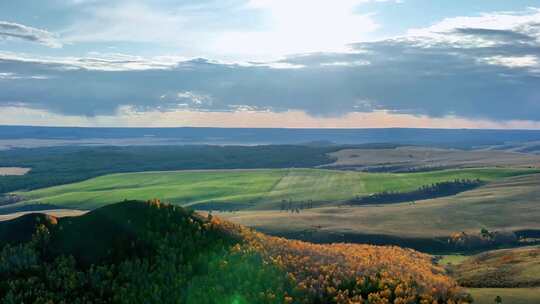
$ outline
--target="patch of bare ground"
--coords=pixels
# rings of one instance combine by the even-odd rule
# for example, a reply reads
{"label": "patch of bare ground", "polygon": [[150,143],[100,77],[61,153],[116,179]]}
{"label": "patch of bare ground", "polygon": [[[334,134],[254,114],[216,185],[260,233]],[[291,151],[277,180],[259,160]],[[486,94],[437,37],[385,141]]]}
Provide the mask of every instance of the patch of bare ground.
{"label": "patch of bare ground", "polygon": [[0,167],[0,176],[21,176],[26,174],[31,170],[30,168],[14,167]]}

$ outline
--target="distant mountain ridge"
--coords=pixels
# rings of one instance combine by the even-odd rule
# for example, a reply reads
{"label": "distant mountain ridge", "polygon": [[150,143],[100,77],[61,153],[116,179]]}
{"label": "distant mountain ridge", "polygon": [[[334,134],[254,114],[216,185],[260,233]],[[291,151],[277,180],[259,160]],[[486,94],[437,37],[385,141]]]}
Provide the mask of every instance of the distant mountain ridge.
{"label": "distant mountain ridge", "polygon": [[[139,139],[125,143],[133,145],[158,143],[159,144],[234,144],[243,145],[266,144],[300,144],[318,142],[342,144],[387,143],[422,145],[433,145],[449,147],[466,148],[493,145],[501,145],[506,143],[540,141],[540,131],[534,130],[490,130],[468,129],[424,129],[402,128],[360,129],[287,129],[265,128],[199,128],[191,127],[169,128],[106,128],[60,127],[6,126],[0,126],[0,140],[14,140],[23,139],[77,141],[89,141],[88,144],[97,144],[91,140],[102,139]],[[114,145],[114,141],[102,143]]]}

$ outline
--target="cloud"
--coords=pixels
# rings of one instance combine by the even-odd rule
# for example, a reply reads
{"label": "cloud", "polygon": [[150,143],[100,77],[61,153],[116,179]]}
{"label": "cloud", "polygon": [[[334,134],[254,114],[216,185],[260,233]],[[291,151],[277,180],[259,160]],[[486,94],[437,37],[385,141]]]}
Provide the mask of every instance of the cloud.
{"label": "cloud", "polygon": [[[207,113],[268,112],[277,114],[299,112],[316,119],[332,121],[341,117],[369,117],[351,115],[355,113],[371,114],[382,119],[390,116],[378,116],[374,114],[384,112],[396,119],[400,115],[433,119],[463,119],[469,121],[494,121],[500,124],[510,121],[540,121],[540,36],[539,31],[540,9],[529,9],[522,12],[507,12],[484,14],[474,17],[446,19],[427,28],[412,30],[406,35],[389,39],[351,44],[346,51],[302,53],[277,60],[249,62],[226,62],[200,58],[170,57],[147,57],[118,54],[91,54],[87,57],[40,58],[0,52],[0,70],[7,75],[0,82],[0,106],[6,106],[15,102],[23,103],[29,108],[66,116],[97,117],[116,115],[119,109],[129,108],[138,113],[169,113],[184,111]],[[48,75],[47,81],[18,78],[12,75]]]}
{"label": "cloud", "polygon": [[112,4],[106,1],[85,1],[79,4],[77,12],[82,15],[78,20],[62,32],[63,40],[73,43],[89,42],[114,43],[135,43],[146,46],[159,44],[163,48],[176,50],[188,56],[220,57],[219,59],[266,60],[276,59],[288,54],[318,51],[345,51],[348,43],[365,39],[367,35],[380,28],[370,12],[359,13],[357,7],[371,0],[342,0],[333,2],[322,0],[269,1],[263,0],[205,0],[203,1],[162,1],[159,6],[150,1],[118,1]]}
{"label": "cloud", "polygon": [[14,73],[10,73],[0,72],[0,81],[3,80],[14,80],[27,79],[42,80],[49,79],[49,77],[44,75],[19,75]]}
{"label": "cloud", "polygon": [[480,28],[459,28],[454,31],[455,34],[468,35],[466,36],[478,37],[492,40],[496,41],[509,42],[534,42],[535,38],[526,34],[510,30],[503,30]]}
{"label": "cloud", "polygon": [[320,1],[306,0],[289,1],[285,0],[249,0],[245,8],[249,10],[259,11],[265,21],[261,29],[249,31],[228,31],[219,36],[215,42],[214,47],[224,52],[232,52],[245,55],[255,54],[267,58],[276,58],[281,55],[310,52],[323,52],[346,51],[348,43],[366,38],[367,34],[376,31],[380,26],[374,19],[372,13],[358,13],[357,6],[370,1],[362,0]]}
{"label": "cloud", "polygon": [[483,58],[484,61],[490,64],[497,65],[505,66],[511,68],[517,68],[540,67],[540,57],[531,55],[527,55],[525,56],[509,56],[511,57],[497,56]]}
{"label": "cloud", "polygon": [[0,39],[17,39],[32,42],[38,43],[52,48],[61,48],[62,44],[55,36],[55,35],[49,32],[44,30],[31,27],[17,23],[13,23],[4,21],[0,21]]}
{"label": "cloud", "polygon": [[429,27],[409,30],[407,36],[410,40],[415,38],[424,45],[445,43],[460,47],[487,47],[510,43],[533,44],[537,44],[540,39],[540,8],[530,8],[526,10],[518,12],[500,12],[484,13],[477,16],[469,17],[459,17],[447,18]]}

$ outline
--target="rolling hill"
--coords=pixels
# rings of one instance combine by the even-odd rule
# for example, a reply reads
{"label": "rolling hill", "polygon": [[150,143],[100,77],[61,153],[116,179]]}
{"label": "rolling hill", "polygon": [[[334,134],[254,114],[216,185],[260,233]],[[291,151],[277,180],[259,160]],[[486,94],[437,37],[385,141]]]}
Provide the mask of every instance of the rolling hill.
{"label": "rolling hill", "polygon": [[17,192],[24,200],[19,206],[27,204],[48,204],[70,209],[93,209],[107,204],[112,201],[121,201],[125,199],[145,199],[158,198],[171,203],[203,209],[226,207],[222,209],[278,209],[283,200],[292,201],[296,203],[312,201],[317,205],[335,205],[359,196],[386,191],[410,191],[424,185],[457,179],[480,179],[487,182],[525,174],[538,173],[537,169],[482,168],[472,169],[446,170],[416,173],[370,173],[316,169],[265,169],[243,170],[204,170],[149,172],[114,174],[99,177],[76,183],[24,192]]}
{"label": "rolling hill", "polygon": [[[525,304],[540,303],[540,246],[531,246],[518,248],[488,251],[471,256],[454,256],[446,257],[438,263],[447,264],[451,275],[463,286],[468,286],[467,290],[471,293],[476,303],[483,304],[492,304],[497,296],[501,297],[502,303]],[[449,260],[453,263],[448,264]]]}
{"label": "rolling hill", "polygon": [[540,287],[540,247],[536,246],[528,247],[490,251],[478,254],[463,261],[452,267],[455,276],[462,286],[472,287],[493,288],[512,288],[535,287]]}
{"label": "rolling hill", "polygon": [[333,168],[350,169],[374,172],[406,172],[423,171],[448,168],[467,168],[490,167],[531,167],[540,168],[540,156],[528,154],[505,151],[489,150],[470,150],[442,149],[426,147],[410,147],[404,146],[402,147],[375,149],[360,149],[356,148],[342,149],[328,154],[334,161],[333,163],[320,165],[318,167],[331,169]]}
{"label": "rolling hill", "polygon": [[346,207],[331,206],[302,211],[298,214],[276,210],[258,211],[244,211],[222,214],[230,220],[272,234],[314,241],[334,242],[345,241],[364,242],[380,244],[397,244],[430,251],[434,248],[446,249],[448,235],[458,232],[478,233],[483,227],[493,231],[507,231],[540,230],[540,174],[520,176],[495,181],[485,186],[453,196],[427,200],[414,204],[408,203]]}

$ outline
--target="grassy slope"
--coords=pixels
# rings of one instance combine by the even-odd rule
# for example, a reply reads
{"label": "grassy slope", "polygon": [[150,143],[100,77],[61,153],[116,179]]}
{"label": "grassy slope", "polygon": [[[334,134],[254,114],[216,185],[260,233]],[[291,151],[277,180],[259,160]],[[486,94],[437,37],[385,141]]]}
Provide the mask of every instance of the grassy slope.
{"label": "grassy slope", "polygon": [[500,288],[523,287],[540,287],[540,247],[535,246],[512,249],[496,250],[483,253],[474,256],[460,263],[452,268],[456,278],[463,286],[474,287],[489,287]]}
{"label": "grassy slope", "polygon": [[485,227],[490,230],[513,229],[540,229],[540,174],[516,177],[492,183],[486,186],[450,197],[421,201],[414,205],[406,203],[388,205],[349,207],[328,207],[302,211],[299,215],[276,211],[246,211],[223,215],[233,221],[272,233],[293,233],[313,229],[316,225],[319,232],[334,234],[344,233],[393,235],[407,237],[428,237],[447,236],[452,233],[461,231],[476,232]]}
{"label": "grassy slope", "polygon": [[466,290],[473,296],[476,304],[493,304],[496,296],[500,296],[503,300],[502,303],[507,304],[531,304],[540,303],[540,288],[471,288]]}
{"label": "grassy slope", "polygon": [[527,154],[498,151],[471,151],[440,149],[420,147],[401,147],[394,149],[344,149],[328,154],[336,160],[331,164],[320,165],[321,167],[330,168],[340,167],[357,168],[380,168],[389,167],[403,170],[416,168],[420,169],[428,167],[453,168],[490,167],[498,166],[511,167],[540,167],[540,156]]}
{"label": "grassy slope", "polygon": [[46,203],[70,208],[90,209],[105,205],[109,202],[127,199],[143,199],[157,198],[177,204],[189,204],[207,202],[258,203],[258,208],[277,207],[282,199],[290,199],[294,201],[309,200],[334,203],[362,195],[383,191],[407,191],[415,189],[422,185],[459,178],[479,178],[486,181],[491,181],[511,176],[537,172],[529,169],[517,169],[488,168],[478,169],[449,170],[406,174],[370,173],[309,169],[214,170],[204,171],[180,171],[115,174],[94,178],[83,182],[18,193],[27,198],[26,203]]}
{"label": "grassy slope", "polygon": [[[523,248],[491,251],[470,257],[464,256],[446,256],[438,263],[442,265],[447,265],[450,261],[452,266],[454,275],[458,280],[466,275],[468,279],[474,279],[481,283],[488,282],[495,278],[501,278],[508,282],[514,283],[518,282],[525,283],[534,281],[538,282],[540,278],[540,270],[539,247],[527,247]],[[467,291],[471,293],[476,303],[481,304],[493,304],[496,296],[500,296],[503,300],[502,303],[525,304],[540,303],[540,287],[524,287],[522,288],[468,288]],[[466,270],[463,274],[462,270]]]}

